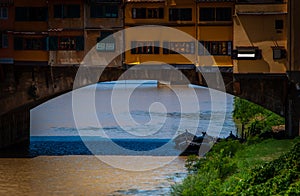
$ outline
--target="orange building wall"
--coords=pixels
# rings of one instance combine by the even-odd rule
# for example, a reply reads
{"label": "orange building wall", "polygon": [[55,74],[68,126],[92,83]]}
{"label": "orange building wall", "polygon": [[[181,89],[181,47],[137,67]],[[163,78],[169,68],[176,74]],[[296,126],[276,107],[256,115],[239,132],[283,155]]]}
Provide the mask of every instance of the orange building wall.
{"label": "orange building wall", "polygon": [[281,33],[277,33],[275,27],[275,19],[283,19],[285,27],[287,25],[287,20],[286,15],[282,15],[260,15],[254,16],[240,15],[235,18],[234,35],[234,47],[241,46],[255,46],[262,50],[262,59],[254,60],[234,60],[234,71],[237,73],[282,73],[286,72],[287,59],[275,60],[273,58],[273,52],[272,47],[276,46],[276,44],[285,48],[287,48],[287,35],[286,28],[284,28]]}
{"label": "orange building wall", "polygon": [[14,60],[17,61],[48,61],[48,51],[34,50],[24,50],[20,51],[16,50],[15,52],[14,50]]}

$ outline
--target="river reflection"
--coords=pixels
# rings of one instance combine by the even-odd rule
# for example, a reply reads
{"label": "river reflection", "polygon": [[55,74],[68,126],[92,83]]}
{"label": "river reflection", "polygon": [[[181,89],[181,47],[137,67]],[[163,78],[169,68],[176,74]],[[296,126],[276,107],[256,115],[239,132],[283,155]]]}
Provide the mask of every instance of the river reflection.
{"label": "river reflection", "polygon": [[[152,81],[143,82],[138,85],[126,82],[115,84],[117,83],[102,83],[92,87],[84,88],[88,93],[92,88],[96,89],[96,115],[101,125],[93,122],[93,114],[89,111],[85,100],[79,103],[81,121],[80,126],[76,126],[73,116],[72,103],[72,94],[68,93],[39,106],[31,111],[31,143],[29,149],[16,156],[9,151],[10,155],[0,159],[0,195],[168,195],[171,185],[182,180],[186,173],[184,166],[186,158],[177,156],[180,152],[175,149],[171,140],[179,131],[192,130],[198,135],[207,130],[212,123],[214,129],[208,131],[212,136],[221,137],[226,137],[231,131],[235,132],[235,126],[231,116],[233,97],[226,95],[226,100],[219,100],[213,104],[225,106],[226,111],[216,111],[213,116],[211,112],[212,103],[209,90],[195,86],[183,87],[177,87],[175,91],[169,88],[157,88],[156,83]],[[118,90],[117,98],[123,100],[122,94],[128,90],[132,92],[128,104],[130,111],[126,113],[122,108],[122,104],[113,110],[111,98],[113,88]],[[186,105],[189,110],[182,112],[181,104]],[[184,104],[178,97],[178,93],[185,98]],[[90,143],[97,143],[97,148],[91,148]],[[195,93],[197,99],[191,99],[191,92]],[[128,121],[128,114],[134,123]],[[120,148],[113,149],[111,144]],[[27,158],[12,158],[14,157],[29,157]],[[224,123],[220,123],[223,117]]]}
{"label": "river reflection", "polygon": [[[18,159],[0,159],[0,195],[146,195],[167,195],[170,190],[170,186],[176,182],[180,182],[186,174],[184,167],[185,157],[180,157],[176,158],[166,166],[153,170],[136,172],[117,169],[106,164],[95,157],[82,155],[83,156],[41,156],[30,159],[26,159],[22,158]],[[129,164],[133,167],[137,167],[144,162],[132,161],[132,157],[128,156],[124,157],[113,157],[120,160],[124,164]],[[167,157],[148,157],[147,164],[157,164]]]}

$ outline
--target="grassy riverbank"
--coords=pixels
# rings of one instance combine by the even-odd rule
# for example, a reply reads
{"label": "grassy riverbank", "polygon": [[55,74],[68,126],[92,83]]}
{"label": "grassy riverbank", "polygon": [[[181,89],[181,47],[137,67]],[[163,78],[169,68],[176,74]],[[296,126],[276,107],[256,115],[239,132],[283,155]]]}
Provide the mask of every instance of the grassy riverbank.
{"label": "grassy riverbank", "polygon": [[186,163],[189,174],[185,180],[180,184],[173,186],[172,191],[172,195],[185,195],[189,196],[193,195],[197,196],[202,195],[300,195],[300,137],[293,139],[285,139],[285,132],[280,132],[274,133],[274,127],[284,124],[283,118],[261,107],[242,99],[235,98],[233,116],[235,120],[241,123],[239,134],[243,142],[236,140],[224,140],[214,145],[210,152],[203,158],[196,156],[190,156]]}
{"label": "grassy riverbank", "polygon": [[205,158],[201,158],[194,156],[189,156],[186,166],[191,174],[180,184],[173,186],[172,195],[258,195],[295,194],[300,195],[300,138],[279,140],[273,139],[261,140],[257,138],[249,140],[243,144],[236,141],[223,141],[215,145]]}

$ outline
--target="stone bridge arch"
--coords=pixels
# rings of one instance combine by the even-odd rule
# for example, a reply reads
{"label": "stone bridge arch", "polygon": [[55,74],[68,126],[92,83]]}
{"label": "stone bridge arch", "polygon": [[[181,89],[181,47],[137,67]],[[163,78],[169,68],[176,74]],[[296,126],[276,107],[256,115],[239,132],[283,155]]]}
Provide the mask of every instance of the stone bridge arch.
{"label": "stone bridge arch", "polygon": [[[0,83],[1,87],[0,108],[0,148],[22,142],[28,142],[30,135],[30,109],[35,107],[53,98],[73,90],[74,81],[79,67],[74,66],[64,67],[42,67],[24,66],[18,67],[14,66],[7,69],[5,73],[7,73],[4,81]],[[288,79],[285,74],[276,75],[252,74],[241,74],[235,75],[231,72],[221,72],[227,93],[243,98],[258,104],[274,112],[283,116],[285,115],[288,89]],[[97,82],[111,81],[115,81],[119,79],[130,79],[121,75],[128,69],[112,67],[105,68],[101,67],[87,67],[86,74],[92,73],[101,69],[102,73]],[[186,77],[179,81],[177,76],[175,81],[168,81],[172,84],[185,84],[189,83],[203,86],[207,86],[206,82],[202,74],[193,68],[189,69],[177,69]],[[161,78],[161,73],[168,80],[170,70],[157,67],[146,72],[142,69],[132,69],[130,76],[134,78],[139,78],[150,79]],[[92,84],[90,80],[83,79],[76,86],[81,87]],[[212,78],[216,77],[214,73],[205,73]]]}

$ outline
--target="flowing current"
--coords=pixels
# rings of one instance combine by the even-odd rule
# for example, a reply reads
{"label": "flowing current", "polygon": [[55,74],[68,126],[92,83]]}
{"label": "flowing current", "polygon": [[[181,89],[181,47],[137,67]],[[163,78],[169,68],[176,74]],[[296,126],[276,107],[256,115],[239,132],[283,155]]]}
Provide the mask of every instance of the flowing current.
{"label": "flowing current", "polygon": [[[179,152],[171,139],[185,130],[191,131],[199,136],[206,132],[215,137],[227,137],[231,131],[235,134],[235,125],[232,118],[233,97],[226,94],[226,115],[220,111],[211,112],[212,105],[225,104],[213,98],[210,89],[195,86],[157,87],[157,81],[124,81],[116,82],[102,83],[84,88],[87,94],[95,90],[95,113],[89,111],[88,104],[83,98],[76,107],[79,112],[80,123],[75,122],[72,106],[72,93],[66,94],[42,104],[31,111],[31,141],[29,149],[24,150],[23,154],[0,159],[0,194],[23,195],[34,194],[55,195],[165,195],[169,193],[171,185],[182,180],[186,173],[184,166],[185,157],[178,157]],[[217,131],[209,129],[211,123],[215,127]],[[189,109],[183,112],[182,106]],[[225,118],[222,124],[219,118]],[[95,115],[98,122],[94,123]],[[129,90],[131,96],[127,96]]]}

